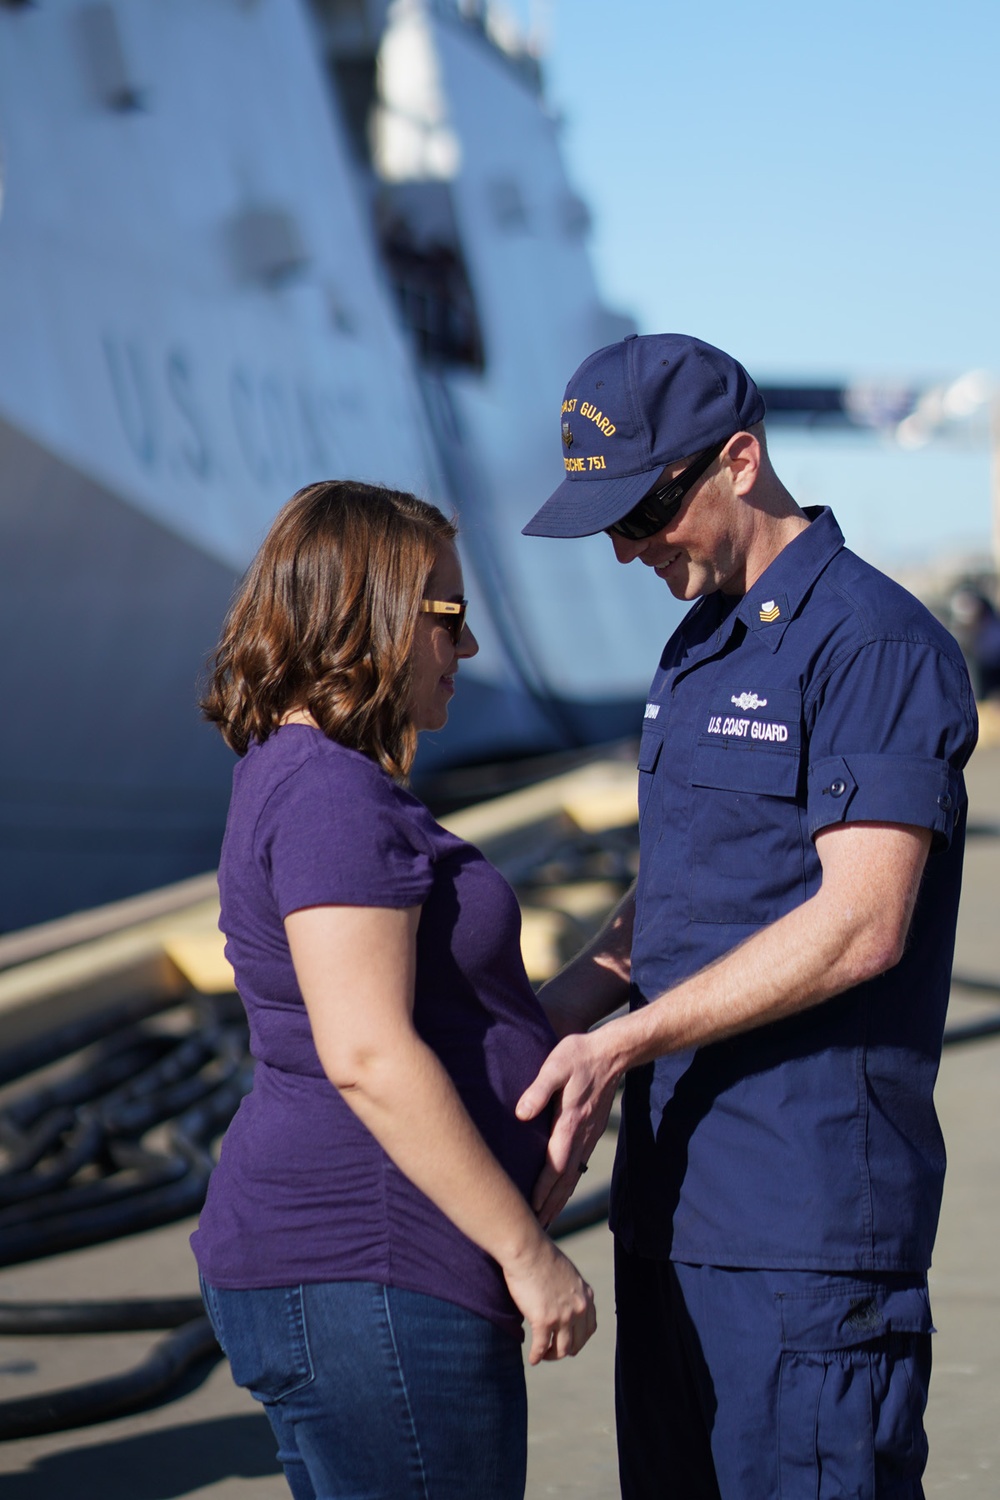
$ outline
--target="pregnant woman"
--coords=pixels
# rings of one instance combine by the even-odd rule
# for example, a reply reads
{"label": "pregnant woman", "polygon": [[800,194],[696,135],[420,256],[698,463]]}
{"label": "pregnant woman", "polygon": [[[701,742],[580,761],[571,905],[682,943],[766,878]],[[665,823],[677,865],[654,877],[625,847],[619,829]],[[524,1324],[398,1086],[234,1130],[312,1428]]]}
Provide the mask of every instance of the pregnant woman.
{"label": "pregnant woman", "polygon": [[477,849],[445,831],[405,785],[420,732],[444,727],[460,664],[479,649],[467,624],[455,528],[436,508],[410,495],[359,483],[325,481],[298,492],[279,514],[230,608],[203,709],[239,757],[219,872],[223,931],[250,1026],[255,1080],[226,1134],[193,1245],[207,1308],[236,1380],[265,1405],[294,1500],[521,1500],[527,1442],[521,1319],[530,1324],[530,1362],[576,1354],[595,1328],[592,1291],[535,1219],[526,1199],[544,1162],[548,1121],[518,1122],[513,1108],[555,1041],[519,957],[520,914],[512,890]]}

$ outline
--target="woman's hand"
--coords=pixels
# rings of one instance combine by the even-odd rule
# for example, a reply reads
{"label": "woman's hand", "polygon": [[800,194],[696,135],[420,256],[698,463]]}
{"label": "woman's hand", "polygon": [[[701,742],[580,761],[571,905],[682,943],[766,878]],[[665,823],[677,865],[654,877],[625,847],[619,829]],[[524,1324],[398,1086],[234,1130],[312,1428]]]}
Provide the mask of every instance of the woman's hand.
{"label": "woman's hand", "polygon": [[597,1328],[593,1291],[571,1262],[546,1235],[540,1235],[529,1253],[502,1267],[510,1294],[530,1326],[531,1336],[529,1363],[535,1365],[544,1360],[556,1360],[577,1354]]}

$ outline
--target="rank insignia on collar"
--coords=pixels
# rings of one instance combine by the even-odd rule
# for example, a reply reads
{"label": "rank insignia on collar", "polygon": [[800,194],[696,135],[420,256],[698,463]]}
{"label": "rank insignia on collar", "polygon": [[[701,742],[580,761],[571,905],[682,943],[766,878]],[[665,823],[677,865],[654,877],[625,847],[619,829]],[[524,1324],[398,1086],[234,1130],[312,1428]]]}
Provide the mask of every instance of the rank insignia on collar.
{"label": "rank insignia on collar", "polygon": [[571,448],[573,444],[573,437],[569,421],[564,418],[561,423],[562,441],[567,449]]}
{"label": "rank insignia on collar", "polygon": [[762,623],[772,623],[778,619],[781,613],[780,608],[776,602],[772,599],[761,604],[759,608],[759,618]]}

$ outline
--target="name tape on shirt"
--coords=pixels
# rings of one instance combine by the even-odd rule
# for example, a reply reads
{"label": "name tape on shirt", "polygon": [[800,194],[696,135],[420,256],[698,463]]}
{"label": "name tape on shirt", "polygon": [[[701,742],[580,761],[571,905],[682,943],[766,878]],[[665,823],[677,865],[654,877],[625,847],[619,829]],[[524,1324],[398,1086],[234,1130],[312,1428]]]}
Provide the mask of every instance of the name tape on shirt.
{"label": "name tape on shirt", "polygon": [[731,716],[711,715],[705,733],[730,738],[749,738],[756,741],[786,743],[789,738],[788,725],[780,722]]}

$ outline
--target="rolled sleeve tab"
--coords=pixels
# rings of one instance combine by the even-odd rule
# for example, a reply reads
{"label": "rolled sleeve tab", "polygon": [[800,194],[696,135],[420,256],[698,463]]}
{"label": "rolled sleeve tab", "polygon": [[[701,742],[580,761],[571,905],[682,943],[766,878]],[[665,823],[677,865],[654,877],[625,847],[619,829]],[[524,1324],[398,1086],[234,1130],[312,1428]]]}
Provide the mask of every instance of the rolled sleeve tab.
{"label": "rolled sleeve tab", "polygon": [[956,812],[960,799],[957,774],[945,762],[925,758],[863,754],[831,757],[815,762],[809,770],[809,827],[811,836],[823,828],[839,822],[888,822],[928,828],[934,833],[936,846],[946,847],[951,840]]}
{"label": "rolled sleeve tab", "polygon": [[832,823],[846,821],[848,813],[858,789],[857,783],[845,759],[838,757],[825,759],[809,767],[809,820],[810,834]]}

